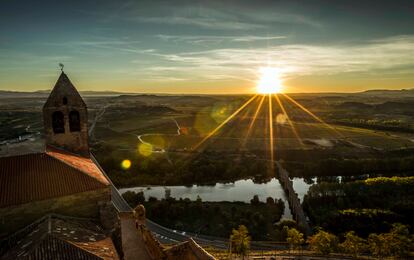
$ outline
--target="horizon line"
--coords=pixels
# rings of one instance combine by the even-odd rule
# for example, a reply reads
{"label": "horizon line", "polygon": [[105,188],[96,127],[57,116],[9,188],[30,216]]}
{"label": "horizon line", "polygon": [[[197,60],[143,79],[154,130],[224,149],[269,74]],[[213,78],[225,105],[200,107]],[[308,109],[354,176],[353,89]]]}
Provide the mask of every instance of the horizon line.
{"label": "horizon line", "polygon": [[[80,93],[85,92],[103,92],[119,94],[124,94],[128,95],[128,94],[151,95],[252,95],[257,94],[253,92],[249,93],[195,93],[173,92],[134,92],[128,91],[106,90],[79,90]],[[358,91],[351,92],[337,91],[339,92],[332,91],[310,92],[282,92],[285,94],[355,94],[367,92],[372,91],[409,91],[414,90],[414,86],[413,88],[391,89],[384,88],[378,89],[369,89]],[[43,92],[48,93],[52,91],[52,89],[41,89],[30,91],[18,91],[14,90],[0,89],[0,94],[1,92],[26,93],[34,94]]]}

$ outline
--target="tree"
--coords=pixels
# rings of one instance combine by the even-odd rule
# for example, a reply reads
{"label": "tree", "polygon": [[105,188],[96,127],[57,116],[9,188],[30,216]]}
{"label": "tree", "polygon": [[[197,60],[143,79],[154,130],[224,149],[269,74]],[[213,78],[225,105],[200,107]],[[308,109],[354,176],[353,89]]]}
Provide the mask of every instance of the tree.
{"label": "tree", "polygon": [[296,228],[297,230],[297,225],[295,221],[293,220],[288,220],[284,219],[286,220],[282,220],[275,225],[275,240],[278,241],[285,242],[287,238],[287,232],[289,228]]}
{"label": "tree", "polygon": [[309,238],[308,241],[311,250],[326,255],[330,253],[335,251],[337,246],[338,240],[336,236],[330,233],[320,230],[319,232]]}
{"label": "tree", "polygon": [[244,260],[244,256],[248,253],[250,247],[250,243],[251,237],[249,236],[247,228],[243,225],[240,225],[237,230],[235,229],[232,230],[232,234],[230,237],[232,251],[233,251],[238,254],[240,254],[243,258]]}
{"label": "tree", "polygon": [[266,200],[266,203],[269,205],[274,205],[275,202],[273,198],[272,197],[268,197]]}
{"label": "tree", "polygon": [[283,226],[281,232],[280,236],[282,241],[286,241],[287,240],[288,230],[289,232],[289,227],[287,226]]}
{"label": "tree", "polygon": [[358,236],[356,234],[354,231],[350,231],[346,233],[344,242],[340,244],[340,246],[343,252],[351,254],[354,258],[358,258],[356,257],[363,252],[366,248],[366,241]]}
{"label": "tree", "polygon": [[404,225],[399,223],[395,223],[389,233],[377,234],[370,234],[368,240],[369,247],[371,254],[380,258],[390,256],[402,257],[407,256],[410,251],[412,244],[412,240],[409,233],[408,227]]}
{"label": "tree", "polygon": [[137,206],[139,204],[143,204],[145,201],[145,197],[143,192],[142,191],[137,193],[132,191],[127,191],[122,195],[123,197],[130,206],[133,207]]}
{"label": "tree", "polygon": [[392,255],[391,254],[391,249],[389,243],[387,242],[388,238],[387,239],[386,234],[381,234],[379,235],[374,233],[369,235],[368,240],[369,249],[372,255],[376,257],[381,258]]}
{"label": "tree", "polygon": [[253,197],[254,198],[250,200],[251,205],[258,205],[260,202],[258,195],[254,195]]}
{"label": "tree", "polygon": [[287,242],[289,243],[290,247],[294,249],[298,249],[300,246],[300,245],[304,243],[304,241],[303,234],[296,229],[294,228],[289,228],[287,232]]}
{"label": "tree", "polygon": [[410,236],[409,230],[407,226],[399,223],[394,223],[390,232],[388,235],[389,237],[389,242],[391,246],[391,255],[399,257],[403,257],[408,255],[410,251],[410,247],[412,246],[412,240]]}

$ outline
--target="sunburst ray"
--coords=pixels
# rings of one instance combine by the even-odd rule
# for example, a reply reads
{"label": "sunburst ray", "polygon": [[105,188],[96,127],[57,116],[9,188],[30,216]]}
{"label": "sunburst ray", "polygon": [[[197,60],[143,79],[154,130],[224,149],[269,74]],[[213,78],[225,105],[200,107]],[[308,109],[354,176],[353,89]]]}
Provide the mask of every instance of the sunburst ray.
{"label": "sunburst ray", "polygon": [[284,115],[285,115],[288,122],[296,138],[301,145],[303,145],[303,142],[296,129],[285,108],[278,95],[279,94],[275,94],[275,96],[276,100]]}
{"label": "sunburst ray", "polygon": [[247,140],[250,135],[256,120],[258,115],[260,112],[262,106],[265,99],[265,96],[263,95],[259,102],[259,105],[258,105],[256,110],[253,116],[249,125],[248,130],[244,138],[243,145],[243,147],[245,147]]}
{"label": "sunburst ray", "polygon": [[212,136],[226,124],[232,119],[258,96],[256,94],[247,101],[234,112],[221,123],[212,131],[203,138],[200,142],[196,144],[193,148],[195,150]]}
{"label": "sunburst ray", "polygon": [[272,100],[270,92],[268,95],[269,113],[269,139],[270,151],[271,169],[273,169],[274,165],[274,147],[273,128],[273,115]]}
{"label": "sunburst ray", "polygon": [[301,109],[316,120],[325,126],[333,131],[340,136],[343,137],[342,133],[341,133],[336,129],[332,126],[328,124],[321,119],[305,107],[295,100],[286,94],[284,94],[282,93],[284,97],[285,97],[290,101]]}

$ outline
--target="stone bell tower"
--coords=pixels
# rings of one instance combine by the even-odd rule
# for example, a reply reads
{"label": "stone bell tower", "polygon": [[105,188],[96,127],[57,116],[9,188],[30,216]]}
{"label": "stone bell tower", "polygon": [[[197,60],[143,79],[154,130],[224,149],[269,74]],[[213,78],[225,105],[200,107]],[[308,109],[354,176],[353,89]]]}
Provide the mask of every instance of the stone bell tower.
{"label": "stone bell tower", "polygon": [[87,113],[87,107],[80,95],[63,70],[47,100],[43,107],[43,116],[45,135],[46,149],[49,147],[53,147],[61,149],[83,156],[90,157],[88,140]]}

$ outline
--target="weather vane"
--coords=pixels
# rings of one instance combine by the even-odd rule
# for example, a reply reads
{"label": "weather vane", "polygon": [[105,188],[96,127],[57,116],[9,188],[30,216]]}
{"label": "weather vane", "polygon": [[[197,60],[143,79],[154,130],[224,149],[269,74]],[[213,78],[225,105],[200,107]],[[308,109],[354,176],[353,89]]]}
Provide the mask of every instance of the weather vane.
{"label": "weather vane", "polygon": [[63,72],[64,64],[63,63],[59,63],[59,66],[62,72]]}

